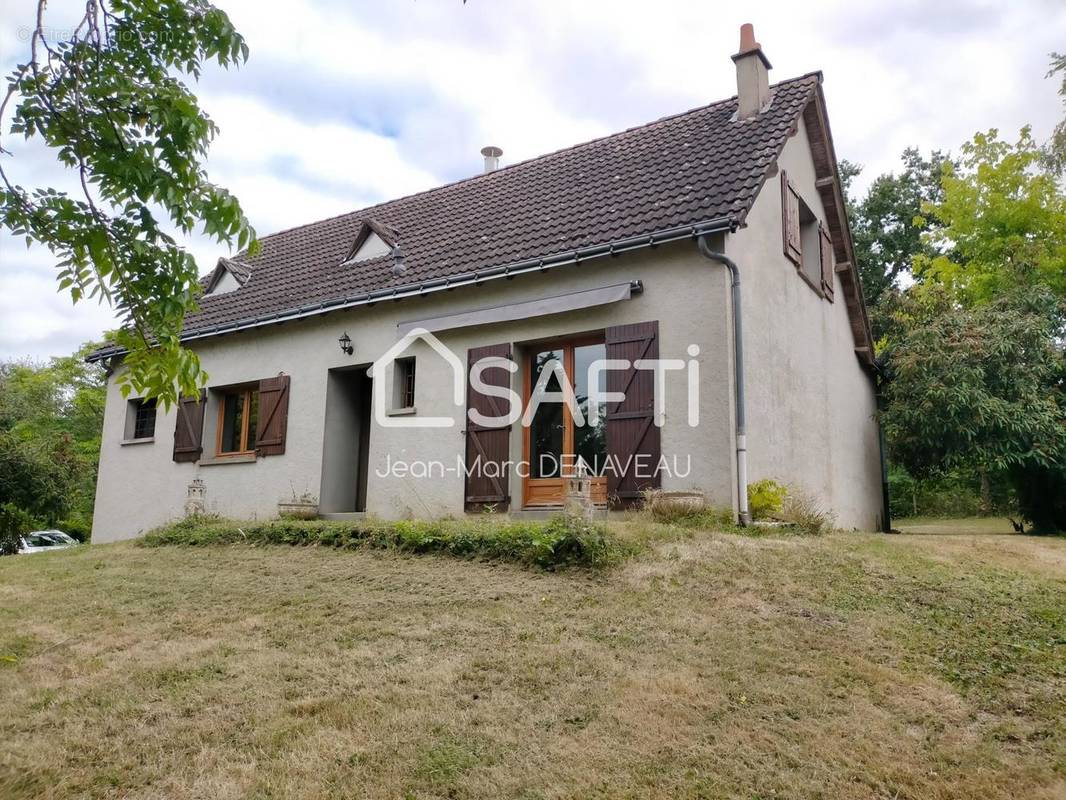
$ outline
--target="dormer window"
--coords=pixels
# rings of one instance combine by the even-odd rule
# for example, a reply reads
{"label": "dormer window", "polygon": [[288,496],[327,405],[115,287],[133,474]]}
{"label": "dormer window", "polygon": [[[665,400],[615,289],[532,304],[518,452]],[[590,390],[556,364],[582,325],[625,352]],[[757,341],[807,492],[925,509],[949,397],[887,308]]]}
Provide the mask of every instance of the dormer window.
{"label": "dormer window", "polygon": [[225,258],[220,258],[214,270],[207,280],[204,290],[205,295],[218,295],[234,291],[243,286],[250,276],[250,267],[244,263]]}
{"label": "dormer window", "polygon": [[359,263],[389,255],[393,252],[398,243],[398,235],[396,231],[372,218],[368,218],[362,222],[359,231],[342,264],[346,265]]}

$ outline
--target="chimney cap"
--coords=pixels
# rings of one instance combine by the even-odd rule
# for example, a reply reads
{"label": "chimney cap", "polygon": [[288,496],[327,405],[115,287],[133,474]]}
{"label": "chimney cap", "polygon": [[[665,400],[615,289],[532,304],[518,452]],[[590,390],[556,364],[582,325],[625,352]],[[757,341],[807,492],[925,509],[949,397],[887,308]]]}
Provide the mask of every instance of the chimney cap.
{"label": "chimney cap", "polygon": [[497,158],[503,155],[502,149],[496,146],[490,146],[492,145],[481,148],[480,154],[487,158]]}
{"label": "chimney cap", "polygon": [[739,51],[730,58],[735,62],[749,55],[754,54],[758,56],[764,64],[767,69],[771,69],[772,66],[762,50],[760,43],[755,40],[753,23],[743,23],[740,29],[740,44]]}

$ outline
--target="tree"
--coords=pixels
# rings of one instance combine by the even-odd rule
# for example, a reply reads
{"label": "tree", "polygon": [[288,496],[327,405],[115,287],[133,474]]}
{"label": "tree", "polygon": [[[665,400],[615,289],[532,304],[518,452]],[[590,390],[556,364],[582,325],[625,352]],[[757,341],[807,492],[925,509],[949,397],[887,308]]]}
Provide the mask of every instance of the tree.
{"label": "tree", "polygon": [[176,401],[180,392],[193,393],[205,379],[196,355],[180,346],[183,317],[195,308],[199,288],[196,262],[164,228],[157,215],[185,235],[198,227],[221,243],[257,249],[254,233],[234,196],[210,182],[201,164],[217,129],[179,76],[198,78],[205,63],[213,59],[224,68],[247,60],[248,47],[225,13],[203,0],[88,0],[84,16],[66,40],[54,40],[44,18],[45,0],[38,0],[28,59],[12,73],[0,115],[13,103],[11,133],[41,140],[74,175],[80,189],[74,194],[48,187],[25,188],[12,181],[0,159],[0,223],[16,234],[48,247],[56,257],[58,285],[76,302],[95,297],[112,303],[125,315],[125,324],[111,338],[129,351],[121,389],[156,396],[165,407]]}
{"label": "tree", "polygon": [[[848,202],[848,210],[861,286],[871,317],[875,338],[879,339],[887,332],[891,317],[890,309],[882,313],[881,305],[894,305],[901,277],[910,274],[914,257],[927,248],[922,239],[922,230],[916,223],[921,217],[924,204],[940,202],[943,198],[941,180],[944,165],[950,163],[950,157],[938,150],[925,159],[916,148],[906,148],[901,157],[904,168],[900,173],[886,173],[875,178],[864,197],[857,199],[851,196],[850,188],[853,180],[861,171],[861,167],[847,161],[840,162],[840,172]],[[924,221],[927,227],[936,223],[927,217]]]}
{"label": "tree", "polygon": [[[1054,173],[1061,174],[1066,171],[1066,117],[1056,125],[1049,142],[1044,147],[1044,159],[1049,170]],[[1063,104],[1066,108],[1066,55],[1055,52],[1051,54],[1051,68],[1045,77],[1052,78],[1061,73],[1061,83],[1058,92],[1063,99]]]}
{"label": "tree", "polygon": [[1047,286],[1060,297],[1066,297],[1066,199],[1053,174],[1042,168],[1044,154],[1025,127],[1014,145],[1000,140],[996,130],[978,134],[962,148],[961,164],[945,166],[942,199],[924,203],[922,212],[934,216],[938,224],[924,232],[923,240],[935,254],[921,253],[915,258],[915,270],[919,278],[945,288],[957,302],[970,305],[992,302],[1022,286]]}
{"label": "tree", "polygon": [[1063,303],[1044,287],[1026,287],[972,308],[962,307],[941,287],[911,295],[901,316],[902,336],[888,347],[887,409],[882,419],[893,457],[917,477],[929,477],[958,468],[978,468],[1005,478],[1015,489],[1023,515],[1042,530],[1066,530],[1066,398],[1063,391],[1066,369],[1062,343],[1066,328]]}
{"label": "tree", "polygon": [[852,222],[856,253],[864,294],[870,304],[876,305],[882,293],[896,284],[901,276],[910,272],[914,256],[922,251],[921,230],[914,222],[922,213],[923,203],[936,202],[942,200],[941,173],[949,158],[940,151],[933,151],[928,159],[923,158],[916,148],[907,148],[900,157],[905,168],[899,173],[885,173],[875,178],[862,201],[852,204],[856,214]]}
{"label": "tree", "polygon": [[97,346],[90,343],[71,356],[53,359],[49,364],[22,362],[0,363],[0,503],[11,503],[50,524],[61,522],[73,534],[86,535],[90,526],[94,499],[105,391],[104,370],[97,364],[87,364],[83,358]]}

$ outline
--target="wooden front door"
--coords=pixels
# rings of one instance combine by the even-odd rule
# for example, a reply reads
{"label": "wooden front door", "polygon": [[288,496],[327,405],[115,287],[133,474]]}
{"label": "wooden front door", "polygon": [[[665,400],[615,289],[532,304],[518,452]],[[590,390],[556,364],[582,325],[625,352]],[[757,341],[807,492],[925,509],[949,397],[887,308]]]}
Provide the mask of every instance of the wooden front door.
{"label": "wooden front door", "polygon": [[[524,426],[524,453],[528,474],[524,481],[524,506],[550,506],[563,504],[565,489],[565,479],[573,475],[578,464],[583,464],[592,476],[592,497],[597,504],[606,504],[607,484],[605,474],[607,450],[607,411],[605,402],[597,405],[598,418],[593,422],[589,397],[590,364],[606,357],[605,338],[601,335],[539,344],[526,349],[524,359],[524,408],[530,408],[534,390],[542,397],[528,425]],[[558,398],[568,389],[564,382],[573,390],[575,402],[583,417],[578,424],[568,405]],[[606,389],[606,373],[600,372],[597,378],[601,395]]]}

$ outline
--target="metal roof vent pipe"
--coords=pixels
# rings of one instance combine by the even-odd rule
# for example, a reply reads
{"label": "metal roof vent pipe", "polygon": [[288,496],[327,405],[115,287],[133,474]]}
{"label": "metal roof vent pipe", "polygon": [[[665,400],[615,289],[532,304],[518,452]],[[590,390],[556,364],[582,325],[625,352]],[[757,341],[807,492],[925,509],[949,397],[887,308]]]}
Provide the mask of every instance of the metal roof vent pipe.
{"label": "metal roof vent pipe", "polygon": [[392,273],[397,277],[405,275],[407,271],[406,265],[403,252],[398,243],[391,248],[391,256],[393,260]]}
{"label": "metal roof vent pipe", "polygon": [[494,146],[486,146],[480,151],[484,159],[484,174],[488,174],[495,171],[499,168],[499,159],[503,153],[501,148]]}

